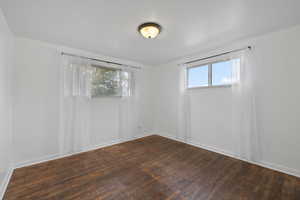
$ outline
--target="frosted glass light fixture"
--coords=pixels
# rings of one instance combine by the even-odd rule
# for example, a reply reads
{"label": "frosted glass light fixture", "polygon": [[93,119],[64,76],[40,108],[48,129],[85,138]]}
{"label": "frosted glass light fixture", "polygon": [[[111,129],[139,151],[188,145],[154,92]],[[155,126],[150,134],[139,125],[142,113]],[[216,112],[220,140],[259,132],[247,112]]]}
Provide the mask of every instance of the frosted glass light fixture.
{"label": "frosted glass light fixture", "polygon": [[144,37],[150,39],[156,38],[159,34],[161,31],[161,26],[159,24],[151,22],[149,22],[141,24],[138,28],[139,33]]}

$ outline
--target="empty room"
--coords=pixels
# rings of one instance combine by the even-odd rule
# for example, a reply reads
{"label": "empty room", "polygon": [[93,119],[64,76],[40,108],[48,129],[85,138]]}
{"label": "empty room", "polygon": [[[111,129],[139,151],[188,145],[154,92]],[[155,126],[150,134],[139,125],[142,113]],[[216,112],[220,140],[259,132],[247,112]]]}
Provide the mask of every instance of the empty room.
{"label": "empty room", "polygon": [[83,0],[79,1],[65,0],[0,0],[0,199],[7,200],[300,200],[300,0],[136,0]]}

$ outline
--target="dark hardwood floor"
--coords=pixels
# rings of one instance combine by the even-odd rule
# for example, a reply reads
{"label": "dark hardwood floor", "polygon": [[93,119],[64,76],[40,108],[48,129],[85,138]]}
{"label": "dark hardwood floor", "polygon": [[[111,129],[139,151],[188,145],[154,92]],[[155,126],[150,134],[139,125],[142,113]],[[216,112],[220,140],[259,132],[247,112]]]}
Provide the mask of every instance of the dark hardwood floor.
{"label": "dark hardwood floor", "polygon": [[159,136],[150,136],[144,138],[92,151],[36,165],[15,170],[4,198],[8,200],[18,199],[25,200],[29,199],[40,200],[66,200],[70,199],[91,200],[99,199],[152,200],[166,199],[170,200],[181,199],[214,200],[221,200],[225,199],[232,200],[238,199],[249,200],[300,200],[300,179],[241,161]]}

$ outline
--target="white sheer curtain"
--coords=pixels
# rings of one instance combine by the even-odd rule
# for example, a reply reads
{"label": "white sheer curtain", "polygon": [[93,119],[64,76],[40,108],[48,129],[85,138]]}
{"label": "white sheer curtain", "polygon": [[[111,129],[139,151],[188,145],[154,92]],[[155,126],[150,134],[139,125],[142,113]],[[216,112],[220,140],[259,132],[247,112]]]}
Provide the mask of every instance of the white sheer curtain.
{"label": "white sheer curtain", "polygon": [[129,77],[127,80],[122,80],[123,94],[122,98],[120,99],[119,106],[119,137],[121,140],[125,140],[134,137],[137,133],[137,129],[139,110],[137,96],[137,88],[135,82],[139,80],[139,73],[141,72],[134,70],[129,70],[124,68],[122,73]]}
{"label": "white sheer curtain", "polygon": [[255,75],[254,77],[255,64],[253,59],[251,56],[251,51],[246,50],[237,55],[232,55],[232,58],[240,58],[240,61],[235,59],[232,71],[233,71],[233,78],[234,83],[231,88],[232,88],[232,129],[235,140],[236,146],[236,152],[238,156],[246,160],[253,161],[258,161],[261,156],[259,132],[258,134],[257,125],[255,99]]}
{"label": "white sheer curtain", "polygon": [[178,126],[177,130],[178,130],[177,134],[177,138],[182,139],[187,142],[191,139],[191,119],[190,108],[191,110],[190,103],[190,95],[186,88],[186,74],[187,66],[183,64],[179,66],[179,91],[178,110],[178,123],[177,121]]}
{"label": "white sheer curtain", "polygon": [[61,86],[60,115],[60,136],[59,140],[60,146],[60,154],[67,154],[82,151],[87,148],[90,144],[90,130],[91,104],[90,100],[91,94],[91,80],[93,69],[90,64],[85,60],[73,58],[67,56],[63,56],[61,71],[61,81],[60,88]]}
{"label": "white sheer curtain", "polygon": [[[116,68],[119,70],[119,75],[113,78],[120,78],[120,82],[122,91],[121,98],[119,95],[115,96],[105,96],[101,95],[96,97],[93,97],[94,93],[93,91],[96,71],[95,66],[100,66],[106,68],[115,68],[117,67],[109,64],[91,62],[87,60],[83,59],[66,56],[63,56],[62,61],[60,84],[61,89],[60,106],[60,139],[59,137],[60,151],[61,155],[80,152],[107,141],[93,141],[95,131],[99,134],[102,134],[103,130],[99,129],[100,130],[94,130],[95,124],[92,123],[97,123],[97,119],[92,119],[95,113],[92,113],[92,109],[98,104],[113,103],[119,109],[118,117],[111,120],[116,120],[117,127],[120,132],[114,133],[105,133],[109,139],[116,137],[120,140],[125,140],[131,138],[137,134],[137,128],[139,112],[138,106],[137,91],[135,85],[135,81],[141,71],[135,70],[131,70],[124,66]],[[100,101],[93,98],[105,98],[107,99],[104,101]],[[97,113],[100,115],[105,115],[105,113]]]}
{"label": "white sheer curtain", "polygon": [[[231,88],[232,104],[231,116],[232,118],[231,123],[234,147],[233,148],[237,156],[250,161],[257,161],[261,158],[260,141],[257,125],[255,99],[255,60],[253,59],[251,51],[247,50],[244,51],[214,58],[196,63],[200,66],[205,63],[216,62],[222,60],[232,59],[232,77],[233,83]],[[187,65],[180,65],[179,68],[180,79],[178,109],[178,128],[177,137],[186,141],[191,140],[191,108],[191,94],[186,88],[186,73]],[[212,87],[210,90],[214,90]],[[196,92],[202,92],[200,90]]]}

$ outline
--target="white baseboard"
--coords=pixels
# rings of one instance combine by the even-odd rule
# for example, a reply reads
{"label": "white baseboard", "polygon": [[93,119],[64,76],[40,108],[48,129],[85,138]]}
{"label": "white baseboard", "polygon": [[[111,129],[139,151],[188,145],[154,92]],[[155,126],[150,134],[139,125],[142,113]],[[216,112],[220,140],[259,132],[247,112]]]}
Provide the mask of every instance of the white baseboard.
{"label": "white baseboard", "polygon": [[293,169],[279,165],[268,162],[263,161],[257,162],[247,160],[240,157],[232,152],[225,151],[217,148],[204,145],[203,145],[198,142],[193,141],[191,140],[185,141],[184,139],[180,139],[173,135],[166,133],[159,133],[158,135],[181,142],[200,148],[217,153],[230,157],[240,160],[256,165],[273,170],[280,172],[300,178],[300,171],[295,169]]}
{"label": "white baseboard", "polygon": [[8,186],[10,180],[13,173],[14,168],[13,170],[13,168],[9,168],[6,174],[3,182],[1,186],[0,184],[0,199],[3,199],[5,192]]}
{"label": "white baseboard", "polygon": [[107,142],[101,144],[95,145],[88,147],[83,150],[63,155],[59,154],[48,155],[41,158],[36,159],[23,162],[15,164],[15,169],[29,166],[45,162],[62,158],[66,157],[71,156],[85,152],[86,152],[94,150],[101,148],[110,146],[133,140],[151,135],[150,133],[144,133],[146,134],[137,135],[129,138],[123,139],[118,139]]}
{"label": "white baseboard", "polygon": [[299,170],[293,169],[283,166],[267,162],[263,161],[261,161],[261,162],[257,164],[257,165],[277,171],[290,175],[300,178],[300,172]]}

